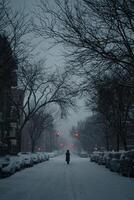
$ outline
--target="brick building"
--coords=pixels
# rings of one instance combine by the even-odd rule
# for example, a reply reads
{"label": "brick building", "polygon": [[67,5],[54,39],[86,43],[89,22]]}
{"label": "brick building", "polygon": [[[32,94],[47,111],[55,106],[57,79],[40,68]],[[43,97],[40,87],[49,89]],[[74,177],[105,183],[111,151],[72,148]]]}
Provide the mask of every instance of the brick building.
{"label": "brick building", "polygon": [[17,68],[17,64],[16,59],[14,55],[7,37],[3,35],[0,35],[0,140],[1,146],[7,144],[8,148],[9,151],[10,147],[10,142],[9,138],[10,134],[10,118],[11,104],[12,88],[13,86],[17,86],[17,72],[16,74]]}

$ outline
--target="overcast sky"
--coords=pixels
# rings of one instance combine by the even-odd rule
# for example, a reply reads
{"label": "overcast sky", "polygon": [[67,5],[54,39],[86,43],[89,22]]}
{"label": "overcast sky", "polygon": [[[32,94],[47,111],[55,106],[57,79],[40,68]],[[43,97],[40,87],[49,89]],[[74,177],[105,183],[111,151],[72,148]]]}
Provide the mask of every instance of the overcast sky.
{"label": "overcast sky", "polygon": [[[68,135],[69,131],[71,127],[76,125],[79,120],[82,120],[88,116],[91,115],[90,111],[86,111],[84,107],[83,101],[79,101],[78,106],[79,104],[79,108],[77,113],[74,113],[76,112],[70,110],[69,113],[70,113],[67,118],[68,119],[61,119],[58,124],[58,130],[60,131],[64,134]],[[55,64],[61,66],[62,66],[64,65],[64,61],[62,56],[61,48],[57,47],[48,51],[48,47],[46,41],[45,41],[36,47],[36,52],[39,52],[41,57],[47,58],[47,65],[52,68]],[[35,6],[39,1],[40,0],[10,0],[14,8],[17,9],[25,8],[26,10],[29,14],[33,14],[32,11]],[[49,0],[52,2],[55,0]],[[34,42],[36,42],[35,40]]]}

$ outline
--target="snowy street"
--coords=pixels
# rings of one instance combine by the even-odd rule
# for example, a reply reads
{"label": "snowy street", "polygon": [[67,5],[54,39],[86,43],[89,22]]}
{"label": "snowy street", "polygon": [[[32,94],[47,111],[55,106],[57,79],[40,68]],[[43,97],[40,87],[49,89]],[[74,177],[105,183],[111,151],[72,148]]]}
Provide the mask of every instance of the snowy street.
{"label": "snowy street", "polygon": [[0,200],[134,200],[134,178],[129,178],[121,176],[116,173],[111,172],[103,166],[98,165],[89,161],[89,158],[80,158],[72,154],[70,166],[65,163],[64,155],[50,159],[50,161],[39,164],[16,173],[14,175],[4,179],[0,179]]}

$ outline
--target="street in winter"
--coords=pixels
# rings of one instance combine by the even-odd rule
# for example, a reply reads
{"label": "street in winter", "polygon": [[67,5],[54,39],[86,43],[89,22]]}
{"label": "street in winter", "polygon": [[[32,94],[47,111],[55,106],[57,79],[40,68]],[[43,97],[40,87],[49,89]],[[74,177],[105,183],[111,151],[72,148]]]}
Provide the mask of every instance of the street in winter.
{"label": "street in winter", "polygon": [[134,0],[0,0],[0,200],[134,200]]}
{"label": "street in winter", "polygon": [[71,155],[71,161],[69,165],[66,164],[64,155],[62,155],[51,159],[47,162],[44,162],[33,167],[34,168],[29,168],[19,172],[5,179],[0,179],[0,200],[47,200],[109,200],[134,200],[134,178],[130,178],[121,176],[116,173],[111,172],[103,166],[96,165],[96,164],[89,161],[89,158],[81,158],[75,155]]}

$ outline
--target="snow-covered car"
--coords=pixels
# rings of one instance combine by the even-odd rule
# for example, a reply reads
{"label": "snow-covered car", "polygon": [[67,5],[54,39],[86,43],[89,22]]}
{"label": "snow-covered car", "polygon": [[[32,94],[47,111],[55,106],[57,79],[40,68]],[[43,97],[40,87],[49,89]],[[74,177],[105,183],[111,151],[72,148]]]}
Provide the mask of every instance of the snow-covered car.
{"label": "snow-covered car", "polygon": [[31,156],[34,164],[36,164],[40,162],[40,160],[38,154],[34,153],[31,153]]}
{"label": "snow-covered car", "polygon": [[45,161],[46,159],[48,162],[49,158],[49,155],[45,152],[43,153],[45,157]]}
{"label": "snow-covered car", "polygon": [[41,162],[46,161],[46,158],[43,152],[39,152],[39,154],[41,158]]}
{"label": "snow-covered car", "polygon": [[16,156],[17,159],[16,164],[16,171],[18,171],[24,168],[25,165],[24,160],[21,156]]}
{"label": "snow-covered car", "polygon": [[104,152],[100,152],[98,157],[98,161],[97,161],[99,165],[104,165],[105,163],[104,156]]}
{"label": "snow-covered car", "polygon": [[51,158],[58,156],[59,154],[60,156],[59,151],[56,151],[56,150],[52,152],[48,152],[46,153],[50,156],[48,157]]}
{"label": "snow-covered car", "polygon": [[0,156],[0,178],[2,175],[2,167],[4,167],[8,165],[9,163],[9,157],[5,156]]}
{"label": "snow-covered car", "polygon": [[110,152],[109,151],[105,151],[103,157],[103,161],[105,166],[106,164],[108,155]]}
{"label": "snow-covered car", "polygon": [[120,168],[119,173],[126,176],[131,177],[131,176],[134,177],[134,150],[129,151],[125,152],[122,158],[121,160],[120,158]]}
{"label": "snow-covered car", "polygon": [[120,168],[120,158],[122,153],[120,152],[116,152],[112,154],[112,158],[109,163],[109,169],[114,172],[119,172]]}
{"label": "snow-covered car", "polygon": [[99,154],[101,152],[97,151],[96,151],[92,152],[92,154],[90,156],[90,161],[92,162],[96,162],[97,163],[98,162]]}
{"label": "snow-covered car", "polygon": [[85,151],[82,152],[78,155],[83,158],[85,158],[89,157],[87,152],[83,152]]}
{"label": "snow-covered car", "polygon": [[105,167],[108,168],[109,168],[111,159],[113,158],[113,156],[112,152],[108,152],[105,158]]}
{"label": "snow-covered car", "polygon": [[0,156],[0,166],[3,167],[1,166],[6,166],[6,165],[9,161],[9,156]]}
{"label": "snow-covered car", "polygon": [[50,156],[48,157],[51,158],[55,157],[55,153],[53,152],[48,152],[46,153]]}
{"label": "snow-covered car", "polygon": [[19,156],[24,160],[24,166],[27,167],[32,167],[33,166],[33,162],[32,157],[30,152],[19,152],[18,155]]}
{"label": "snow-covered car", "polygon": [[[18,163],[18,157],[16,156],[8,156],[7,158],[6,156],[7,163],[3,164],[5,163],[3,163],[1,171],[2,175],[2,177],[9,175],[11,175],[15,173],[17,169],[18,165],[17,161]],[[20,163],[19,164],[20,166]]]}
{"label": "snow-covered car", "polygon": [[95,157],[94,152],[90,154],[90,160],[91,162],[95,162]]}
{"label": "snow-covered car", "polygon": [[35,152],[35,153],[38,157],[39,162],[40,164],[43,160],[43,158],[40,152]]}

